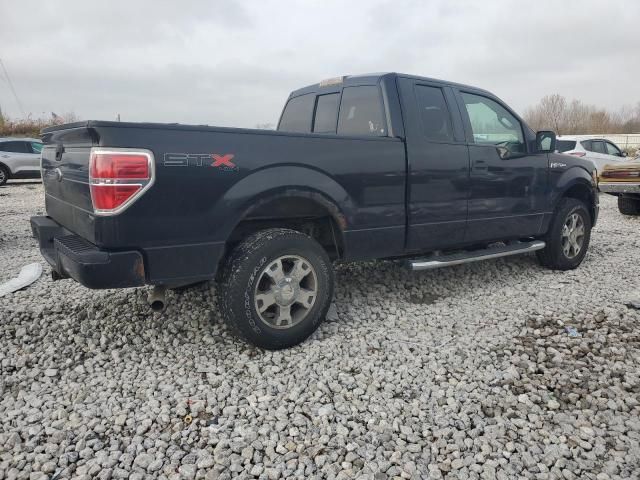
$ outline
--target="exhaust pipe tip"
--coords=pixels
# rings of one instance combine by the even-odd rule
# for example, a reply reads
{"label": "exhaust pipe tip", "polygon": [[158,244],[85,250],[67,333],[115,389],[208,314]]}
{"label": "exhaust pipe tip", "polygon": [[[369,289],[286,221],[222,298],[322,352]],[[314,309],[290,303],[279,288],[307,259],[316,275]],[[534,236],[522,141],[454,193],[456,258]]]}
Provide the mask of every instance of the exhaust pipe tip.
{"label": "exhaust pipe tip", "polygon": [[160,312],[164,310],[166,305],[166,301],[165,297],[166,293],[166,287],[162,286],[155,286],[149,295],[148,300],[151,309],[155,312]]}
{"label": "exhaust pipe tip", "polygon": [[64,274],[62,274],[56,270],[52,268],[51,273],[51,277],[53,281],[56,281],[68,278],[68,275]]}
{"label": "exhaust pipe tip", "polygon": [[155,312],[160,312],[164,310],[165,306],[165,305],[164,301],[160,300],[157,300],[150,302],[150,308]]}

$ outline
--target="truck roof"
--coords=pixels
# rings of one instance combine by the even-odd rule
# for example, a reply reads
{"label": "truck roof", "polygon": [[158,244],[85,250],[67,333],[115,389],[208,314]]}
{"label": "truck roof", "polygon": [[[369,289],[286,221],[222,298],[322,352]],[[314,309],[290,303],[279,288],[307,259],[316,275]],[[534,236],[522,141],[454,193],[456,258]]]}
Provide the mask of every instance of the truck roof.
{"label": "truck roof", "polygon": [[433,78],[395,72],[378,72],[376,73],[369,73],[354,75],[349,75],[322,80],[321,82],[306,86],[291,92],[289,98],[311,93],[336,91],[345,86],[372,85],[376,84],[386,77],[393,79],[401,77],[416,79],[426,81],[432,83],[437,83],[491,94],[492,93],[474,86]]}

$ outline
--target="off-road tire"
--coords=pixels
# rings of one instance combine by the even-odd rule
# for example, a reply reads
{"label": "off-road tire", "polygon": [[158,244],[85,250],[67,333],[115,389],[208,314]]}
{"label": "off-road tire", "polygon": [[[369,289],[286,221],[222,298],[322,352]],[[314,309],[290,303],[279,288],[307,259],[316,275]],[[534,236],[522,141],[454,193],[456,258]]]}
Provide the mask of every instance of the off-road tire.
{"label": "off-road tire", "polygon": [[0,186],[1,186],[5,185],[7,181],[10,177],[10,172],[8,168],[3,165],[0,164]]}
{"label": "off-road tire", "polygon": [[635,197],[619,195],[618,198],[618,208],[621,214],[627,215],[636,216],[640,215],[640,197]]}
{"label": "off-road tire", "polygon": [[[569,270],[577,268],[583,260],[589,246],[592,223],[591,217],[587,207],[584,203],[579,200],[572,198],[564,198],[559,205],[553,218],[547,234],[542,239],[546,244],[545,248],[536,252],[537,257],[541,265],[552,270]],[[574,212],[581,216],[584,223],[584,238],[582,246],[578,254],[573,258],[568,258],[562,247],[562,232],[566,221]]]}
{"label": "off-road tire", "polygon": [[[254,345],[264,349],[275,350],[291,347],[302,342],[312,334],[324,319],[329,308],[333,294],[334,281],[332,264],[324,249],[312,238],[302,233],[292,230],[280,228],[274,228],[257,232],[235,247],[225,262],[218,284],[218,300],[222,316],[234,332]],[[286,255],[301,256],[314,268],[317,280],[315,302],[301,321],[285,329],[273,328],[260,317],[255,305],[256,286],[265,270],[275,260]]]}

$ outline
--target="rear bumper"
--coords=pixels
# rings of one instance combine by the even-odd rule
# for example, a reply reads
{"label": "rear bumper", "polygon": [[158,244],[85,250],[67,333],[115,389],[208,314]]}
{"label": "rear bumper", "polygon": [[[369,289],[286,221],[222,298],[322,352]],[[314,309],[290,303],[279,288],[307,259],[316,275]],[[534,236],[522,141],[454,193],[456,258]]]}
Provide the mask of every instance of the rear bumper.
{"label": "rear bumper", "polygon": [[143,255],[137,251],[106,251],[100,249],[83,238],[70,232],[50,218],[45,216],[31,217],[31,226],[34,237],[38,240],[41,253],[46,260],[52,267],[54,272],[61,278],[72,278],[86,287],[96,289],[134,287],[146,284]]}
{"label": "rear bumper", "polygon": [[602,192],[616,194],[625,193],[640,194],[640,182],[600,182],[599,187]]}

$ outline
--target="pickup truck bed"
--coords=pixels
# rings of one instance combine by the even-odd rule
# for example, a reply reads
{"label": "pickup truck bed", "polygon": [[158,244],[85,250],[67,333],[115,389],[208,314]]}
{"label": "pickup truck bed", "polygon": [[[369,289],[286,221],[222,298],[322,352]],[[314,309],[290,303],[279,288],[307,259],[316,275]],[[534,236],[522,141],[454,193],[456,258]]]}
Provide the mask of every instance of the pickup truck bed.
{"label": "pickup truck bed", "polygon": [[[542,263],[554,268],[576,268],[588,247],[588,232],[598,216],[594,167],[578,158],[553,153],[553,132],[534,132],[498,98],[479,88],[396,73],[335,78],[291,93],[276,131],[165,124],[86,121],[43,130],[42,170],[47,216],[32,218],[32,229],[56,278],[72,278],[91,288],[116,288],[146,285],[177,287],[218,277],[222,291],[229,292],[238,275],[249,275],[234,287],[245,296],[222,295],[239,303],[222,303],[223,314],[253,343],[274,349],[300,342],[317,326],[328,306],[333,283],[330,266],[331,260],[367,260],[381,258],[415,258],[455,254],[455,264],[489,256],[477,252],[496,242],[507,242],[500,255],[538,249]],[[579,217],[581,236],[561,237],[566,205]],[[575,243],[575,256],[560,258],[570,239]],[[258,257],[248,260],[255,247]]]}
{"label": "pickup truck bed", "polygon": [[[383,138],[349,138],[211,127],[90,121],[66,125],[64,130],[55,130],[44,135],[46,145],[42,156],[47,211],[61,226],[103,249],[134,249],[141,252],[145,259],[147,281],[152,284],[190,282],[213,277],[229,236],[238,223],[249,214],[254,221],[278,217],[284,208],[291,217],[299,210],[300,218],[330,215],[336,226],[340,225],[346,249],[340,253],[343,258],[352,260],[398,255],[403,252],[405,223],[404,200],[405,189],[404,174],[406,168],[403,143],[399,139]],[[155,153],[156,177],[153,188],[121,215],[97,216],[93,214],[89,186],[89,162],[91,147],[104,145],[135,146]],[[233,154],[234,171],[212,166],[212,154]],[[260,203],[282,195],[287,200],[272,208],[260,208]],[[359,172],[361,166],[349,160],[355,158],[368,158],[366,172]],[[56,145],[65,145],[61,160],[56,160]],[[334,199],[341,199],[341,209],[331,207]],[[313,212],[313,204],[325,206],[325,211]],[[61,171],[62,179],[56,178],[55,171]]]}

